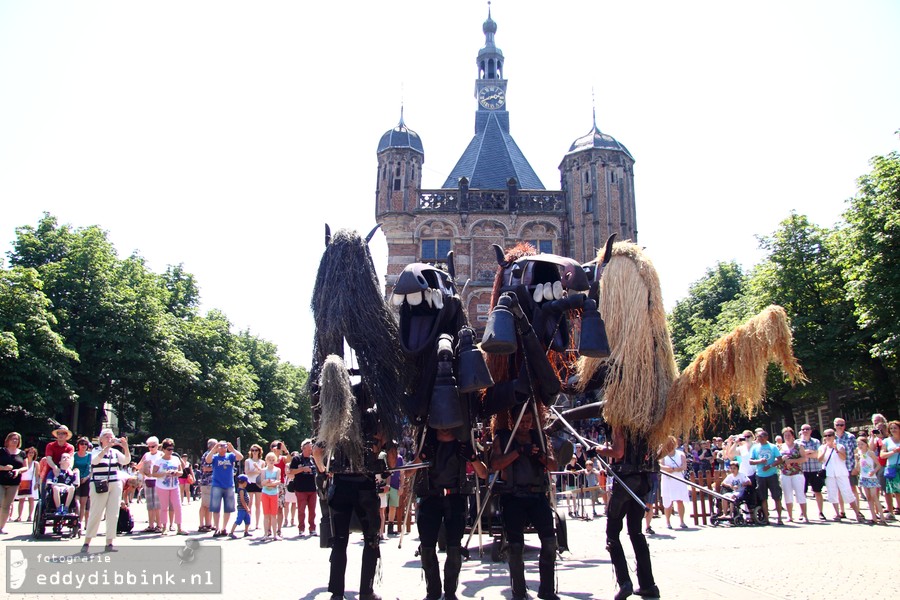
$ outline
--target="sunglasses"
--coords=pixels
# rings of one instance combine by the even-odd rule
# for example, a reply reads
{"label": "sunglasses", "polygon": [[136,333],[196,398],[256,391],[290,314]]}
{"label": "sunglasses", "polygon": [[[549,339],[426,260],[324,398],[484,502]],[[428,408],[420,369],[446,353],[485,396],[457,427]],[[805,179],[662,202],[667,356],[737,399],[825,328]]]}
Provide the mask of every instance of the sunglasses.
{"label": "sunglasses", "polygon": [[834,434],[826,434],[822,437],[834,437]]}
{"label": "sunglasses", "polygon": [[846,425],[844,424],[835,424],[835,427],[846,427]]}

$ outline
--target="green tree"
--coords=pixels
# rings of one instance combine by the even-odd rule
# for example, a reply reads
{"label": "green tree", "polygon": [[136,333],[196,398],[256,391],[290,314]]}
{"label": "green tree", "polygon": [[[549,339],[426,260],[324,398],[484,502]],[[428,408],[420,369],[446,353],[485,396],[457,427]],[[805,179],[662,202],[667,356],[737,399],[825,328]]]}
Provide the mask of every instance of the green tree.
{"label": "green tree", "polygon": [[0,431],[20,430],[26,434],[44,432],[47,417],[55,415],[69,406],[75,399],[74,385],[70,373],[70,365],[77,360],[77,353],[66,347],[61,336],[53,330],[57,320],[50,311],[50,301],[43,292],[43,284],[34,268],[14,267],[8,270],[0,270]]}
{"label": "green tree", "polygon": [[872,171],[858,179],[858,194],[849,201],[850,207],[844,214],[846,225],[842,232],[841,253],[842,273],[847,282],[847,294],[853,305],[853,312],[872,358],[871,367],[880,374],[881,395],[891,394],[895,406],[897,399],[896,392],[900,367],[900,262],[900,154],[896,151],[886,156],[878,156],[871,160]]}

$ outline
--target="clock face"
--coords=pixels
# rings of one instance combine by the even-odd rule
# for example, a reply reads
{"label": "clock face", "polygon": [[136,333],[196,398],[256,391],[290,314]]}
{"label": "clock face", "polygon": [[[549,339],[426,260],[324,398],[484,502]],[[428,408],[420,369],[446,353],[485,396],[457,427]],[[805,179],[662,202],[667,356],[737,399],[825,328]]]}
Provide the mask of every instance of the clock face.
{"label": "clock face", "polygon": [[504,106],[505,102],[505,95],[502,89],[496,86],[490,85],[481,89],[478,95],[479,104],[483,107],[489,110],[495,110]]}

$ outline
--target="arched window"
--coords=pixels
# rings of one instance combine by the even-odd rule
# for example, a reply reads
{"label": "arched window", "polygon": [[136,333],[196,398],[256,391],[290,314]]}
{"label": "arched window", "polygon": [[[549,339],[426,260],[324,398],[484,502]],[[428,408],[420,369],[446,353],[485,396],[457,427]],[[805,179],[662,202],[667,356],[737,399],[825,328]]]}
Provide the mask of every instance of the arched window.
{"label": "arched window", "polygon": [[396,166],[395,170],[393,186],[393,191],[400,191],[402,182],[401,179],[401,168],[398,162]]}

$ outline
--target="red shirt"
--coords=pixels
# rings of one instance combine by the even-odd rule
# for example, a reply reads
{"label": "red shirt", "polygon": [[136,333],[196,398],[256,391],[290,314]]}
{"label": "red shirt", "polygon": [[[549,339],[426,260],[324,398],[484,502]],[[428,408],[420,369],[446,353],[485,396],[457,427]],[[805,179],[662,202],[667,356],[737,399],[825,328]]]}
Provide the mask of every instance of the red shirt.
{"label": "red shirt", "polygon": [[286,469],[287,469],[290,457],[286,455],[277,456],[275,465],[281,472],[281,482],[284,483],[286,478]]}
{"label": "red shirt", "polygon": [[59,467],[61,456],[66,453],[74,455],[74,447],[68,443],[62,446],[60,446],[56,440],[47,444],[45,451],[45,456],[49,456],[53,461],[57,467]]}

